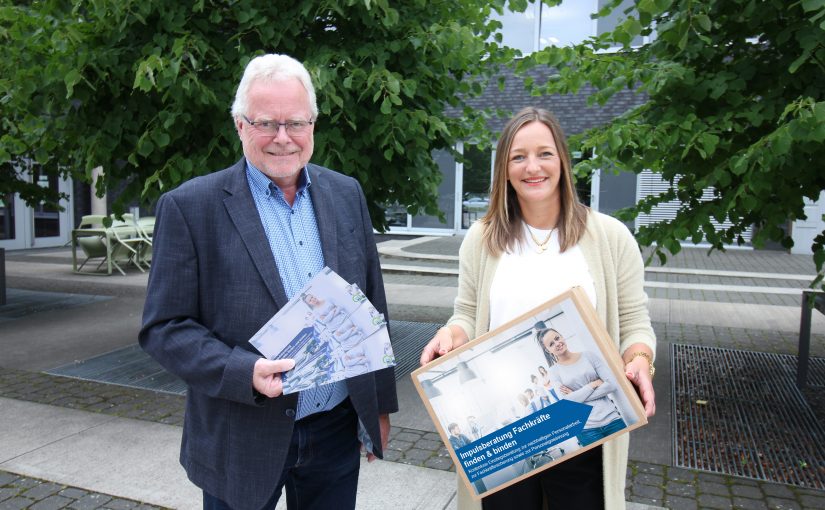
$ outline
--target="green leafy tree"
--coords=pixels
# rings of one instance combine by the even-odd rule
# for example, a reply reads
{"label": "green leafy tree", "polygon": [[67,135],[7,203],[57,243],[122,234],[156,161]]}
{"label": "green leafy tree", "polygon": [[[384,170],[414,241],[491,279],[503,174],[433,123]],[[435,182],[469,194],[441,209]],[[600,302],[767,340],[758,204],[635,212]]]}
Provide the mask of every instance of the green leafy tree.
{"label": "green leafy tree", "polygon": [[27,182],[27,175],[18,171],[23,161],[33,161],[45,171],[90,182],[92,169],[102,165],[106,177],[98,188],[120,191],[114,207],[118,213],[136,198],[150,204],[158,195],[192,177],[220,169],[236,161],[242,152],[228,111],[244,66],[252,57],[267,52],[286,53],[306,63],[317,87],[320,114],[316,128],[314,161],[357,177],[365,190],[377,228],[386,226],[380,204],[398,202],[414,213],[438,214],[436,198],[440,174],[430,152],[451,147],[457,139],[483,136],[484,113],[467,109],[460,118],[445,116],[445,107],[463,111],[462,100],[481,93],[494,65],[513,56],[489,37],[500,24],[488,20],[492,9],[501,9],[504,1],[410,1],[395,3],[387,0],[303,1],[202,0],[185,2],[174,0],[48,0],[12,3],[0,0],[0,38],[5,54],[0,65],[0,169],[0,193],[18,192],[30,204],[59,197]]}
{"label": "green leafy tree", "polygon": [[[635,236],[643,245],[655,245],[654,251],[664,262],[665,250],[676,254],[680,249],[679,240],[707,241],[716,249],[740,241],[743,230],[755,225],[754,244],[761,247],[769,239],[790,247],[792,241],[782,226],[803,216],[804,197],[816,200],[825,183],[825,0],[637,0],[624,12],[625,17],[615,30],[574,47],[544,49],[519,62],[518,68],[544,64],[558,70],[546,81],[527,84],[542,93],[573,93],[589,82],[598,90],[590,99],[602,104],[619,90],[630,88],[646,96],[646,103],[613,120],[607,125],[589,131],[576,140],[585,149],[595,149],[596,158],[579,163],[576,170],[584,175],[599,167],[637,172],[648,168],[674,183],[674,177],[682,176],[667,194],[646,199],[624,213],[627,220],[661,202],[678,199],[683,205],[673,221],[639,229]],[[813,256],[821,281],[823,274],[825,231],[813,240]],[[604,17],[623,2],[613,0],[597,14]],[[723,221],[727,218],[733,225],[716,231],[710,220]],[[712,200],[702,200],[702,192],[707,186],[715,189]],[[636,46],[641,36],[652,36],[647,44]]]}

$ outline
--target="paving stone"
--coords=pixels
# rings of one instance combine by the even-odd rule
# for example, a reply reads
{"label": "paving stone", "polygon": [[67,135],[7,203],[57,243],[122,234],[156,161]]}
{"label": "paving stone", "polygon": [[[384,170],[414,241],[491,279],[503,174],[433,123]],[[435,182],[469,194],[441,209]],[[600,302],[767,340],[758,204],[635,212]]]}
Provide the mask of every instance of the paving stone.
{"label": "paving stone", "polygon": [[662,475],[650,473],[641,473],[633,477],[634,483],[650,485],[659,486],[665,486],[664,478]]}
{"label": "paving stone", "polygon": [[88,491],[72,487],[67,487],[59,492],[59,495],[74,499],[79,499],[83,497],[88,494]]}
{"label": "paving stone", "polygon": [[731,508],[731,498],[712,494],[702,494],[697,497],[697,502],[701,508],[725,510]]}
{"label": "paving stone", "polygon": [[72,499],[57,495],[52,495],[31,505],[31,510],[57,510],[65,507],[72,503]]}
{"label": "paving stone", "polygon": [[665,471],[665,467],[660,465],[651,464],[645,463],[635,463],[636,472],[640,474],[644,473],[645,474],[664,475]]}
{"label": "paving stone", "polygon": [[64,488],[64,486],[49,482],[41,483],[31,488],[24,493],[25,496],[34,500],[40,500],[59,492]]}
{"label": "paving stone", "polygon": [[696,480],[700,482],[708,482],[722,484],[726,484],[726,476],[715,473],[704,471],[697,471],[696,476]]}
{"label": "paving stone", "polygon": [[665,493],[668,495],[690,498],[695,498],[697,491],[695,486],[691,483],[686,483],[676,480],[669,480],[665,486]]}
{"label": "paving stone", "polygon": [[699,508],[696,500],[672,495],[666,495],[664,501],[664,505],[667,509],[672,510],[696,510]]}
{"label": "paving stone", "polygon": [[439,434],[434,432],[428,432],[423,435],[423,439],[428,440],[434,441],[441,442],[441,438]]}
{"label": "paving stone", "polygon": [[0,502],[7,500],[19,495],[20,491],[19,489],[11,487],[0,487]]}
{"label": "paving stone", "polygon": [[697,486],[697,490],[701,493],[706,494],[711,494],[715,495],[726,496],[730,495],[730,491],[728,486],[724,484],[715,482],[705,481],[700,481]]}
{"label": "paving stone", "polygon": [[433,456],[432,452],[427,450],[423,450],[415,448],[412,448],[404,453],[404,458],[410,460],[423,462]]}
{"label": "paving stone", "polygon": [[414,443],[421,439],[421,433],[413,433],[410,429],[406,429],[402,432],[400,432],[394,436],[395,440],[407,441],[413,443]]}
{"label": "paving stone", "polygon": [[439,450],[443,445],[440,441],[433,441],[422,439],[415,443],[415,447],[417,448],[435,451]]}
{"label": "paving stone", "polygon": [[760,487],[756,486],[744,486],[738,483],[731,486],[730,491],[732,495],[737,496],[754,499],[761,499],[764,495]]}
{"label": "paving stone", "polygon": [[732,508],[736,509],[749,510],[769,510],[769,508],[765,502],[765,501],[758,499],[754,499],[735,496],[732,498],[733,504]]}
{"label": "paving stone", "polygon": [[20,510],[28,507],[35,501],[25,498],[19,497],[16,497],[0,502],[0,510]]}
{"label": "paving stone", "polygon": [[108,503],[112,498],[107,495],[93,493],[85,496],[72,503],[71,507],[76,510],[94,510]]}
{"label": "paving stone", "polygon": [[802,510],[803,507],[797,502],[791,499],[785,499],[774,497],[767,497],[765,500],[766,506],[772,510]]}
{"label": "paving stone", "polygon": [[4,472],[0,472],[0,487],[2,487],[10,484],[19,477],[16,475],[9,473]]}
{"label": "paving stone", "polygon": [[766,483],[761,485],[762,492],[768,496],[772,496],[778,498],[791,499],[795,499],[796,495],[792,489],[788,486],[784,485],[769,483],[771,484]]}
{"label": "paving stone", "polygon": [[388,449],[383,452],[385,462],[386,461],[394,462],[398,462],[404,457],[403,452],[396,450]]}
{"label": "paving stone", "polygon": [[732,477],[733,482],[730,487],[742,486],[740,487],[759,487],[761,482],[754,480],[746,478]]}
{"label": "paving stone", "polygon": [[413,442],[399,440],[397,439],[391,439],[388,443],[387,447],[391,450],[394,450],[402,452],[406,451],[413,447]]}
{"label": "paving stone", "polygon": [[664,491],[662,488],[648,485],[634,485],[633,490],[634,496],[661,500],[664,496]]}
{"label": "paving stone", "polygon": [[14,486],[23,489],[29,489],[38,485],[42,482],[39,480],[27,477],[18,477],[14,482]]}
{"label": "paving stone", "polygon": [[109,402],[114,405],[118,405],[126,403],[131,401],[134,400],[133,397],[121,394],[113,397],[109,399]]}
{"label": "paving stone", "polygon": [[449,471],[453,466],[452,460],[439,457],[431,457],[424,462],[424,466],[428,468]]}
{"label": "paving stone", "polygon": [[130,418],[139,419],[145,417],[147,414],[147,410],[140,408],[131,408],[133,409],[128,409],[124,411],[119,412],[118,415],[119,416]]}
{"label": "paving stone", "polygon": [[626,501],[657,507],[662,507],[662,501],[658,499],[653,499],[643,498],[635,496],[630,496],[626,497]]}
{"label": "paving stone", "polygon": [[810,508],[825,509],[825,492],[820,492],[816,494],[800,494],[799,499],[805,508]]}
{"label": "paving stone", "polygon": [[130,510],[135,508],[139,504],[135,502],[130,500],[115,498],[106,503],[105,508],[109,510]]}
{"label": "paving stone", "polygon": [[20,494],[20,489],[12,487],[0,487],[0,503],[7,500],[12,498]]}

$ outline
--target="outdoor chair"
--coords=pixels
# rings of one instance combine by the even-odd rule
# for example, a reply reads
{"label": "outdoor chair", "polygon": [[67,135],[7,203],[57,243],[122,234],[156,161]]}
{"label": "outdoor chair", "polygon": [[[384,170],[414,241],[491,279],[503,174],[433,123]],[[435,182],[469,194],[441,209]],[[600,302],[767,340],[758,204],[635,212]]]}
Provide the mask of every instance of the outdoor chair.
{"label": "outdoor chair", "polygon": [[[72,230],[73,248],[73,263],[74,271],[82,274],[111,274],[113,268],[125,275],[125,268],[130,264],[135,265],[141,272],[145,272],[145,266],[149,266],[144,256],[152,252],[146,248],[151,246],[151,239],[144,234],[144,228],[138,225],[132,214],[124,214],[120,220],[111,215],[108,227],[104,225],[105,216],[99,215],[84,216],[77,229]],[[94,272],[81,270],[90,259],[101,259]],[[76,246],[80,246],[87,259],[77,266]],[[99,270],[106,264],[105,273]]]}
{"label": "outdoor chair", "polygon": [[123,267],[128,264],[132,264],[142,272],[146,271],[151,262],[152,246],[151,233],[154,227],[154,217],[149,217],[142,219],[135,219],[131,213],[122,214],[122,221],[113,217],[110,229],[114,239],[111,255],[113,266],[125,275]]}
{"label": "outdoor chair", "polygon": [[139,261],[147,266],[151,265],[152,253],[152,239],[155,221],[155,216],[148,216],[146,217],[141,217],[136,220],[139,235],[142,235],[143,241],[139,255]]}
{"label": "outdoor chair", "polygon": [[[73,252],[74,271],[80,273],[85,264],[93,259],[102,259],[95,270],[97,271],[106,262],[108,253],[108,247],[106,239],[105,228],[103,224],[105,216],[101,215],[84,215],[77,228],[73,233],[73,244],[72,248]],[[85,257],[78,267],[76,261],[76,249],[79,245]],[[81,232],[85,230],[89,232]]]}

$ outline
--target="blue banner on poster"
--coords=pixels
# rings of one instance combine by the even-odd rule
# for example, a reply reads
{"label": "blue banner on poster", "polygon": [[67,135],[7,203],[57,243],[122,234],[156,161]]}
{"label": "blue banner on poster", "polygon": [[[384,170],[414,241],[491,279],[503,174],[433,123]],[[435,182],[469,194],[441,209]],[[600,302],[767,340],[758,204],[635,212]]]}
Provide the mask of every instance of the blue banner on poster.
{"label": "blue banner on poster", "polygon": [[456,454],[470,481],[474,481],[552,447],[579,434],[583,428],[592,409],[589,405],[566,400],[561,400],[553,404],[456,450]]}
{"label": "blue banner on poster", "polygon": [[280,353],[274,359],[292,359],[306,348],[307,344],[310,344],[308,349],[314,351],[310,342],[314,342],[320,344],[322,343],[314,327],[310,326],[302,329],[298,333]]}

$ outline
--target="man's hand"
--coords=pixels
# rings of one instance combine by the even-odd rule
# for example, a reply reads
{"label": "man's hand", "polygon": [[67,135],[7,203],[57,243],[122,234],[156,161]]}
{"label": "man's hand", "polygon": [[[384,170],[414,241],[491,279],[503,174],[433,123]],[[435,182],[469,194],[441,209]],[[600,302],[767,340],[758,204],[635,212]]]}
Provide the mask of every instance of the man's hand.
{"label": "man's hand", "polygon": [[[382,451],[386,451],[390,430],[390,420],[388,414],[380,414],[379,417],[379,423],[381,438],[381,443]],[[367,451],[367,458],[368,462],[374,462],[377,458],[375,455]]]}
{"label": "man's hand", "polygon": [[294,360],[290,359],[269,360],[265,358],[261,358],[255,362],[253,370],[253,378],[252,383],[255,390],[267,397],[272,398],[276,397],[282,394],[283,388],[281,374],[293,368],[295,364]]}

